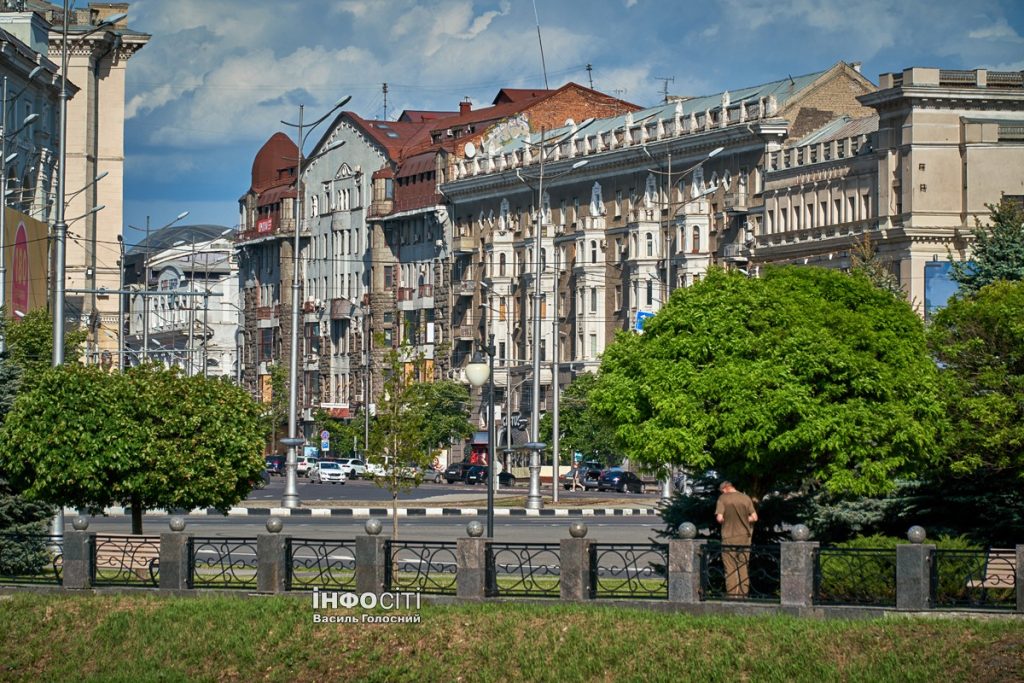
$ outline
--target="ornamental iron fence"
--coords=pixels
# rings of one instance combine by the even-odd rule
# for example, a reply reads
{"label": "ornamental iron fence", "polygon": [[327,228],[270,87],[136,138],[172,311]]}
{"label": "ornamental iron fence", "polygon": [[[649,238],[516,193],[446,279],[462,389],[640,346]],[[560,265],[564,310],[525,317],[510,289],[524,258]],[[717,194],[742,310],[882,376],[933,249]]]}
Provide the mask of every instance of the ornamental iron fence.
{"label": "ornamental iron fence", "polygon": [[91,580],[93,585],[100,586],[106,585],[148,587],[158,587],[160,540],[159,536],[96,535],[92,538],[91,549]]}
{"label": "ornamental iron fence", "polygon": [[822,547],[814,553],[814,583],[813,602],[817,604],[895,606],[896,602],[896,551],[891,549]]}
{"label": "ornamental iron fence", "polygon": [[1016,587],[1017,573],[1015,549],[961,550],[937,549],[933,551],[931,567],[931,586],[932,606],[942,608],[971,608],[1016,609]]}
{"label": "ornamental iron fence", "polygon": [[257,538],[191,537],[189,545],[189,553],[191,568],[191,588],[253,589],[257,588]]}
{"label": "ornamental iron fence", "polygon": [[330,540],[299,538],[289,538],[286,590],[321,588],[355,591],[356,583],[355,572],[356,562],[355,539]]}
{"label": "ornamental iron fence", "polygon": [[457,563],[457,543],[448,541],[431,542],[427,541],[396,541],[388,539],[386,543],[385,587],[387,591],[419,592],[425,594],[456,595]]}
{"label": "ornamental iron fence", "polygon": [[560,597],[561,585],[560,543],[500,543],[492,542],[487,545],[487,585],[486,596],[491,597]]}
{"label": "ornamental iron fence", "polygon": [[780,602],[781,565],[779,545],[727,545],[716,543],[706,543],[701,550],[701,570],[700,593],[702,600],[712,600]]}
{"label": "ornamental iron fence", "polygon": [[669,545],[654,542],[643,544],[614,544],[594,543],[590,544],[590,566],[591,574],[590,589],[592,598],[668,599],[668,577],[667,573]]}
{"label": "ornamental iron fence", "polygon": [[62,537],[43,534],[0,534],[0,583],[25,584],[62,584],[63,560],[63,546]]}

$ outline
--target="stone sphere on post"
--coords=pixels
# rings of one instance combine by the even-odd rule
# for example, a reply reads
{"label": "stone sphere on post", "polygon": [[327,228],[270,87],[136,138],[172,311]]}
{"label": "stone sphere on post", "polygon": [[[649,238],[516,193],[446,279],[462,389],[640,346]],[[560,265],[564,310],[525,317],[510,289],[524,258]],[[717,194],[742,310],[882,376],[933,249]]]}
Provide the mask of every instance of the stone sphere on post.
{"label": "stone sphere on post", "polygon": [[382,529],[382,524],[379,519],[372,518],[367,520],[364,526],[365,531],[368,535],[373,536],[379,535]]}
{"label": "stone sphere on post", "polygon": [[907,536],[908,540],[913,544],[920,544],[924,542],[927,536],[924,528],[918,525],[914,525],[908,529]]}
{"label": "stone sphere on post", "polygon": [[800,542],[807,541],[810,537],[810,530],[806,525],[800,524],[796,524],[791,529],[791,537],[793,541]]}
{"label": "stone sphere on post", "polygon": [[180,515],[175,515],[170,517],[169,522],[169,527],[172,531],[177,532],[181,532],[185,530],[186,526],[186,522],[184,517]]}
{"label": "stone sphere on post", "polygon": [[694,539],[697,534],[697,528],[692,522],[685,522],[680,525],[678,531],[679,537],[683,539],[690,540]]}
{"label": "stone sphere on post", "polygon": [[482,536],[484,531],[483,525],[478,521],[475,520],[468,523],[466,528],[466,532],[470,538],[478,538]]}
{"label": "stone sphere on post", "polygon": [[570,536],[573,538],[585,538],[588,532],[588,526],[583,522],[579,521],[575,521],[570,524],[569,529]]}
{"label": "stone sphere on post", "polygon": [[283,522],[280,518],[276,517],[270,517],[266,522],[265,526],[268,532],[274,534],[279,533],[283,528]]}
{"label": "stone sphere on post", "polygon": [[82,515],[78,515],[73,519],[72,524],[73,528],[78,531],[86,531],[89,526],[89,519]]}

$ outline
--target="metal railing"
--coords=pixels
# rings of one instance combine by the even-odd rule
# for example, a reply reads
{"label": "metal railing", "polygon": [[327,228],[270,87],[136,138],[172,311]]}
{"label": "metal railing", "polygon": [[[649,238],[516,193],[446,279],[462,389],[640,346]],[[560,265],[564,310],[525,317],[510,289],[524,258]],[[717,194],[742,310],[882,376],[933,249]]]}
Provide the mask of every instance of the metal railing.
{"label": "metal railing", "polygon": [[940,608],[981,608],[1016,609],[1016,588],[1017,572],[1015,550],[969,550],[935,549],[932,554],[931,573],[931,586],[932,606]]}
{"label": "metal railing", "polygon": [[0,534],[0,583],[62,584],[63,554],[62,537],[43,534]]}
{"label": "metal railing", "polygon": [[386,547],[385,586],[388,591],[417,592],[425,594],[456,595],[456,579],[457,567],[456,542],[399,541],[387,540]]}
{"label": "metal railing", "polygon": [[355,572],[356,563],[354,539],[342,540],[332,540],[289,538],[286,590],[325,588],[340,590],[354,590],[356,585]]}
{"label": "metal railing", "polygon": [[814,553],[814,580],[813,603],[820,604],[892,606],[896,605],[896,553],[894,549],[879,549],[823,547]]}
{"label": "metal railing", "polygon": [[701,547],[701,600],[728,600],[776,602],[780,601],[780,545],[727,545],[715,543],[709,543]]}
{"label": "metal railing", "polygon": [[93,585],[141,586],[158,587],[160,540],[159,536],[96,535],[92,540],[90,552],[92,557],[91,568]]}
{"label": "metal railing", "polygon": [[189,553],[191,569],[191,588],[255,589],[257,585],[256,573],[257,563],[257,539],[252,538],[191,537],[189,544]]}
{"label": "metal railing", "polygon": [[591,598],[668,599],[668,545],[659,543],[617,544],[592,543],[590,547],[591,587]]}
{"label": "metal railing", "polygon": [[561,586],[560,543],[488,543],[487,556],[487,596],[492,597],[520,596],[525,597],[560,597]]}

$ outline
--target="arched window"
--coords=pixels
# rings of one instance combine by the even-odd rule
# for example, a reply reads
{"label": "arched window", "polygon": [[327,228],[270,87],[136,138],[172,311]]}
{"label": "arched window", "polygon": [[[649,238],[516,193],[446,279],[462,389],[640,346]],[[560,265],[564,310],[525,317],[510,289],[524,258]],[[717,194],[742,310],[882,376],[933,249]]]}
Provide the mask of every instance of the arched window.
{"label": "arched window", "polygon": [[591,263],[595,265],[598,261],[597,259],[598,257],[598,246],[596,240],[592,240],[590,244],[591,250]]}
{"label": "arched window", "polygon": [[701,238],[699,225],[692,228],[692,253],[696,253],[700,252],[701,248]]}
{"label": "arched window", "polygon": [[546,258],[546,249],[542,248],[540,252],[540,270],[541,272],[545,271],[547,267]]}
{"label": "arched window", "polygon": [[654,250],[653,233],[646,233],[646,256],[651,258],[654,254]]}

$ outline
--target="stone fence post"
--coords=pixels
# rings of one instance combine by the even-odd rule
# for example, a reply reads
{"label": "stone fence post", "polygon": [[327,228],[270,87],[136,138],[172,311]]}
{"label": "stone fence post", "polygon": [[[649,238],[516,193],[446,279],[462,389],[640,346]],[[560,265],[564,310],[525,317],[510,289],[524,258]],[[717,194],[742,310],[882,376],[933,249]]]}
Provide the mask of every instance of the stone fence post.
{"label": "stone fence post", "polygon": [[819,546],[819,542],[800,541],[780,542],[780,599],[782,606],[811,607],[813,603],[815,562],[815,554]]}
{"label": "stone fence post", "polygon": [[372,518],[367,521],[365,528],[368,535],[356,537],[355,564],[356,592],[361,593],[371,593],[379,595],[386,590],[386,575],[387,567],[391,560],[387,551],[387,538],[379,536],[382,526],[380,520]]}
{"label": "stone fence post", "polygon": [[1016,545],[1014,574],[1015,578],[1016,604],[1016,612],[1024,612],[1024,545]]}
{"label": "stone fence post", "polygon": [[184,533],[185,521],[183,517],[175,515],[170,518],[169,523],[171,532],[160,533],[159,564],[159,589],[184,590],[192,587],[191,534]]}
{"label": "stone fence post", "polygon": [[62,588],[74,590],[88,589],[92,587],[94,577],[93,564],[93,548],[95,540],[95,534],[76,527],[76,530],[68,531],[63,535],[62,554]]}
{"label": "stone fence post", "polygon": [[279,533],[283,527],[283,523],[279,518],[273,517],[267,520],[266,527],[268,534],[257,534],[257,592],[262,593],[273,594],[285,592],[288,588],[288,581],[290,566],[290,536],[283,536]]}
{"label": "stone fence post", "polygon": [[683,538],[669,540],[668,565],[668,602],[687,604],[695,604],[700,602],[701,578],[701,555],[705,540],[697,540],[692,537],[685,537],[688,531],[682,530]]}
{"label": "stone fence post", "polygon": [[925,539],[925,529],[914,525],[908,532],[909,544],[898,545],[896,549],[896,589],[897,593],[896,597],[897,609],[914,611],[925,610],[931,606],[931,564],[933,557],[934,545],[922,543]]}
{"label": "stone fence post", "polygon": [[[456,561],[457,559],[456,593],[459,598],[474,600],[481,600],[486,597],[487,581],[487,573],[488,539],[477,537],[457,538]],[[471,536],[476,529],[470,529]],[[471,524],[480,524],[475,522]]]}
{"label": "stone fence post", "polygon": [[570,526],[571,539],[560,539],[560,599],[574,601],[587,600],[591,598],[592,578],[590,550],[591,542],[585,538],[587,531],[587,525],[581,522],[573,522]]}

